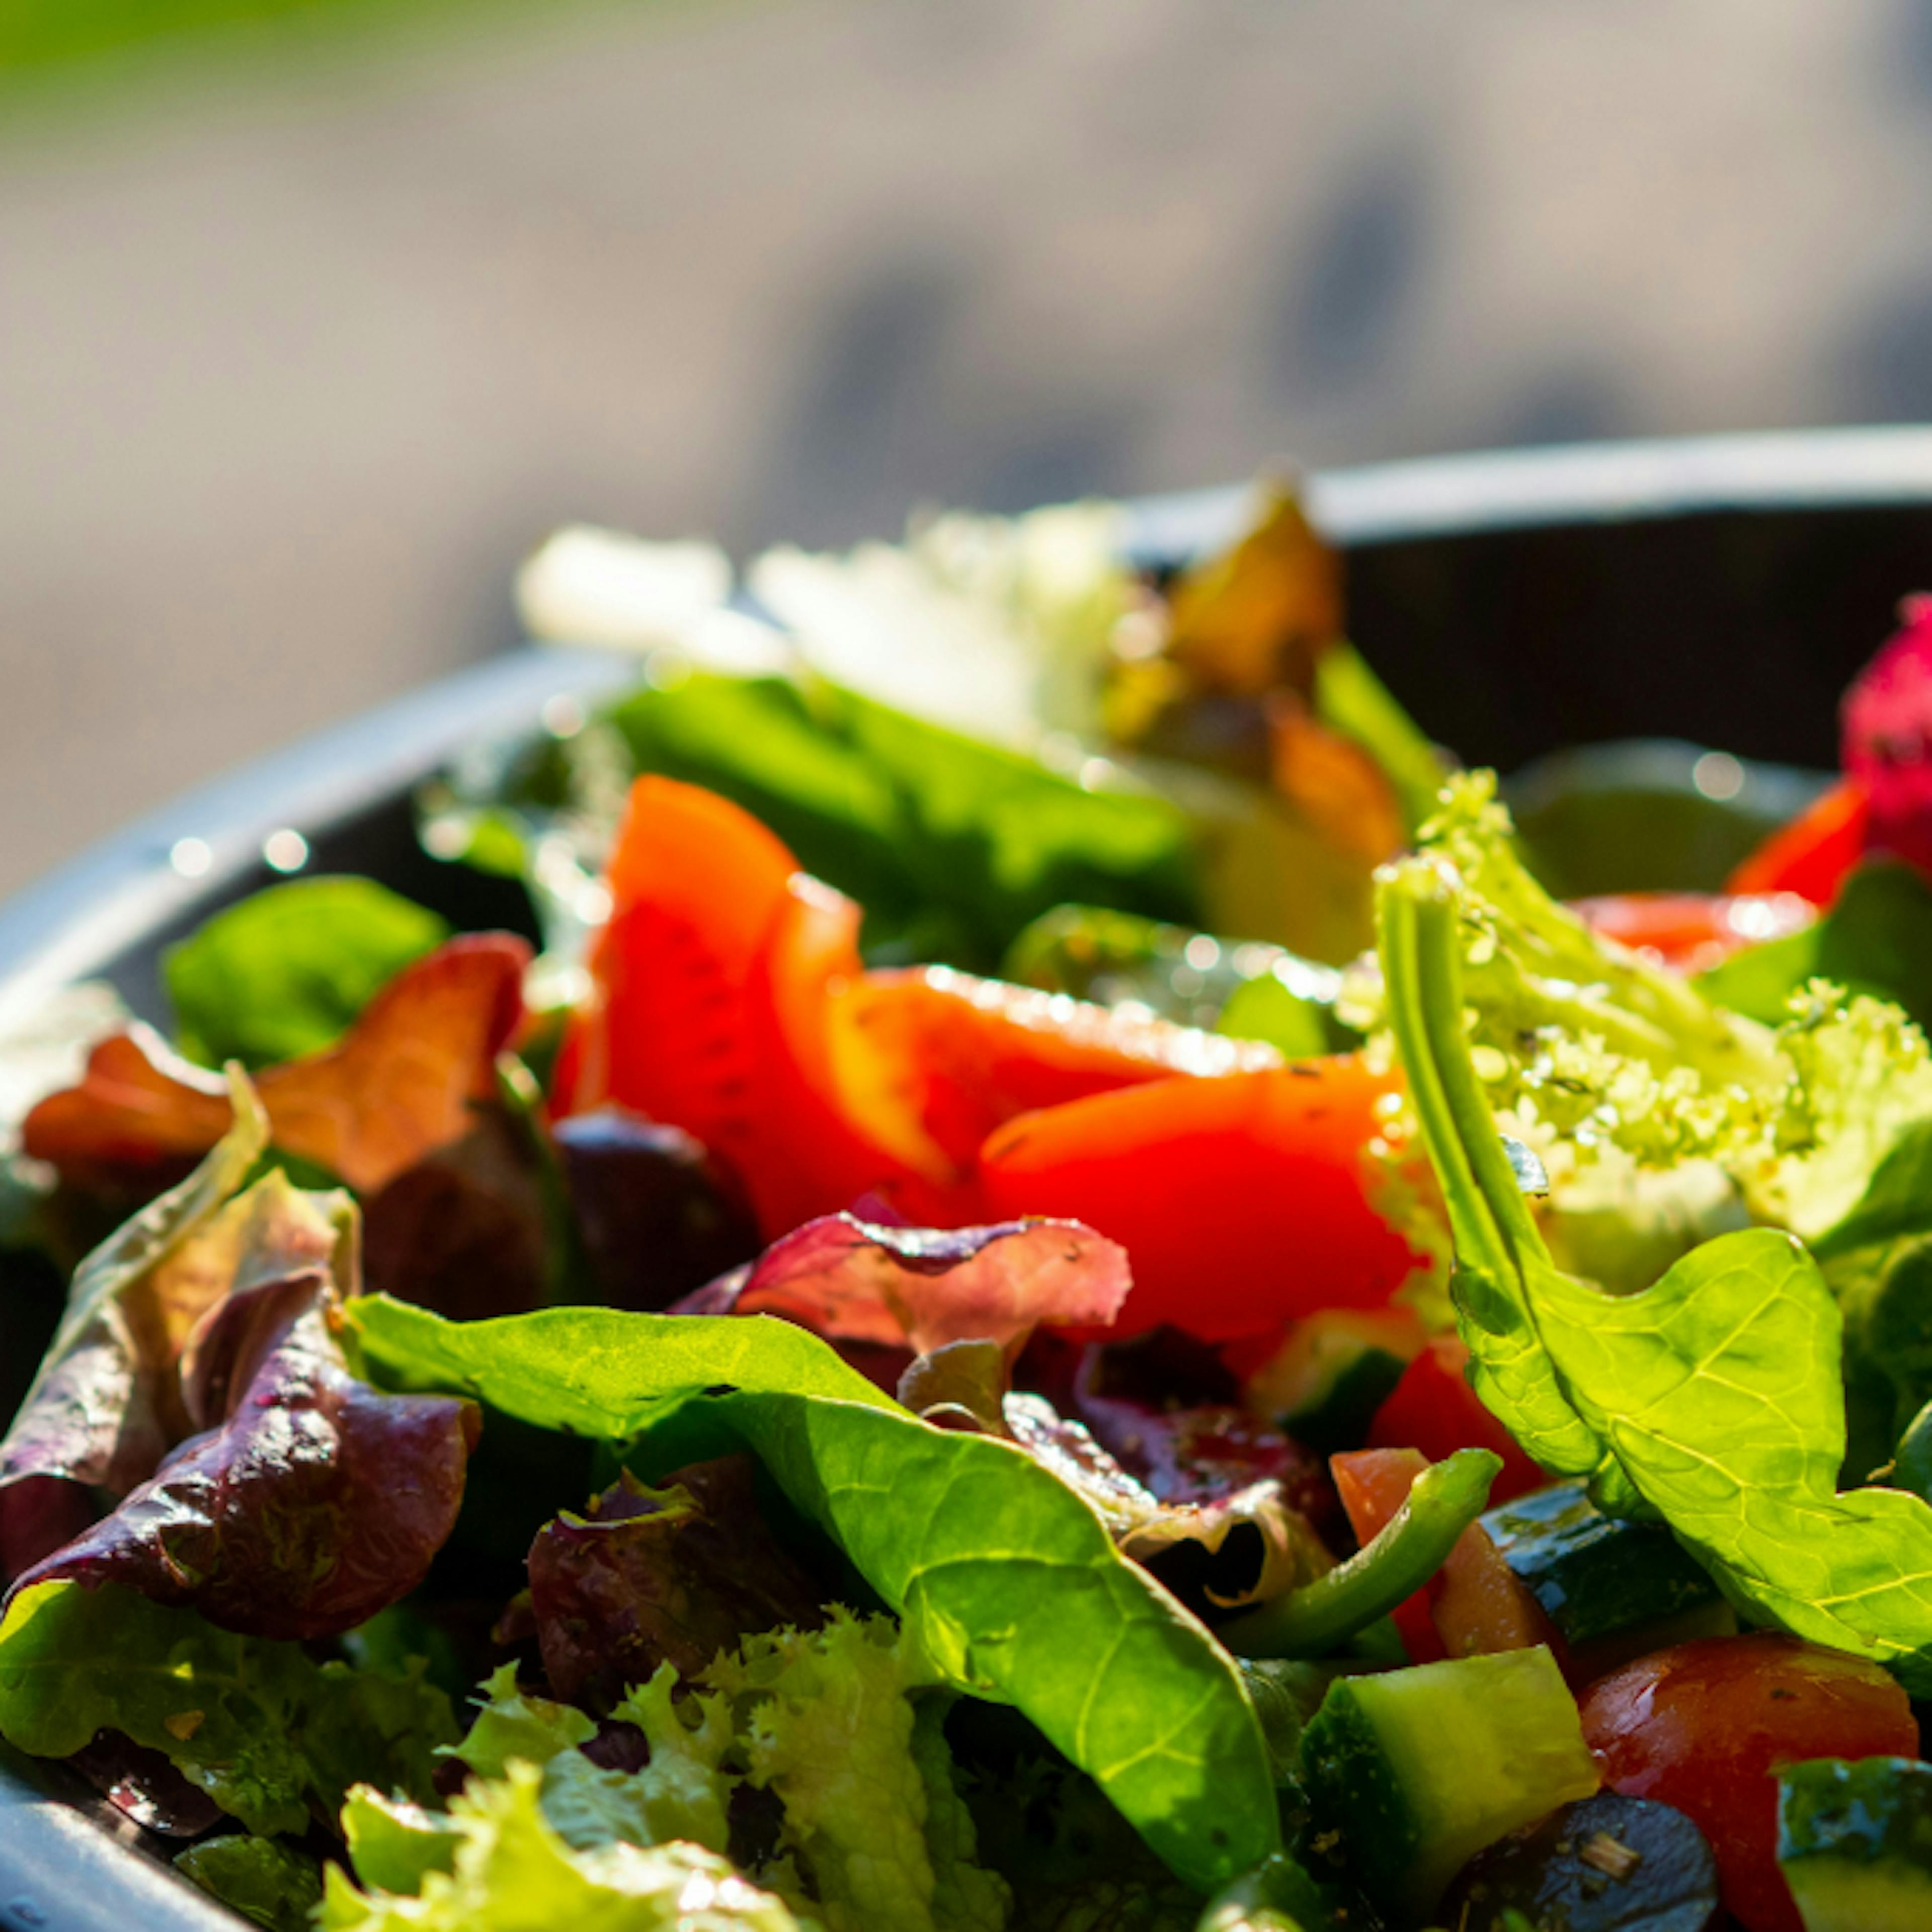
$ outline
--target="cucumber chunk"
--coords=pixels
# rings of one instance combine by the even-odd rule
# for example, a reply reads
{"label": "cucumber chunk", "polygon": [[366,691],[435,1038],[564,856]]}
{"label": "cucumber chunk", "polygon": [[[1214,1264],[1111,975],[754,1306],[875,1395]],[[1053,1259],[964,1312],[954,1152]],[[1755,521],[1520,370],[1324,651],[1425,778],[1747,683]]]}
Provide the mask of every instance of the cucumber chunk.
{"label": "cucumber chunk", "polygon": [[1298,1323],[1281,1351],[1250,1382],[1247,1398],[1294,1438],[1322,1456],[1359,1446],[1376,1411],[1392,1392],[1408,1366],[1415,1345],[1402,1325],[1378,1311],[1327,1310]]}
{"label": "cucumber chunk", "polygon": [[1582,1482],[1555,1483],[1485,1513],[1481,1523],[1511,1570],[1573,1648],[1720,1603],[1720,1595],[1707,1571],[1679,1545],[1665,1525],[1607,1516],[1592,1502]]}
{"label": "cucumber chunk", "polygon": [[1808,1932],[1922,1932],[1932,1925],[1932,1763],[1897,1757],[1873,1757],[1859,1760],[1817,1760],[1790,1766],[1780,1772],[1778,1860]]}
{"label": "cucumber chunk", "polygon": [[1359,1881],[1373,1900],[1418,1919],[1431,1911],[1449,1882],[1475,1852],[1508,1832],[1598,1790],[1597,1765],[1583,1742],[1576,1706],[1548,1649],[1540,1646],[1338,1681],[1303,1736],[1304,1777],[1319,1822],[1341,1829]]}

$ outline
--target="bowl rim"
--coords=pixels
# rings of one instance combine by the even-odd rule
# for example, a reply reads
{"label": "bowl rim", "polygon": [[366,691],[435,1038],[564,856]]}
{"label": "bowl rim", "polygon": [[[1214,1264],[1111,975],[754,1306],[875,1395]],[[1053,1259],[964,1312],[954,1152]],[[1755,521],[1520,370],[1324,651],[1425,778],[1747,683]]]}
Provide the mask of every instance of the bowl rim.
{"label": "bowl rim", "polygon": [[[550,698],[610,694],[636,680],[634,656],[586,647],[527,646],[438,680],[246,763],[145,813],[0,901],[0,1038],[60,986],[95,974],[144,933],[185,915],[260,864],[264,840],[279,828],[326,831],[411,783],[466,743],[530,727]],[[1311,517],[1330,538],[1348,550],[1425,538],[1738,512],[1850,509],[1932,502],[1932,425],[1904,424],[1604,442],[1429,457],[1311,472],[1303,481]],[[1184,557],[1228,538],[1254,498],[1252,482],[1132,500],[1126,545],[1131,554]]]}

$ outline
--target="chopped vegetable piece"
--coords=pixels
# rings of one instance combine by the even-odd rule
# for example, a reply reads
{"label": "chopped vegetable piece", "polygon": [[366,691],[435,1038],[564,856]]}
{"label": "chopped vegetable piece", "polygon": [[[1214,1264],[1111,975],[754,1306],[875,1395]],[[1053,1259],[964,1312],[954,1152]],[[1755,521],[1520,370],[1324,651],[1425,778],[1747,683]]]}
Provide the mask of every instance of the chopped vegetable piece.
{"label": "chopped vegetable piece", "polygon": [[1236,1655],[1247,1657],[1318,1657],[1329,1653],[1414,1596],[1440,1570],[1480,1512],[1496,1471],[1497,1459],[1484,1450],[1464,1450],[1418,1475],[1393,1516],[1355,1555],[1336,1568],[1223,1626],[1217,1634]]}
{"label": "chopped vegetable piece", "polygon": [[1555,1484],[1492,1508],[1482,1519],[1482,1527],[1515,1576],[1526,1587],[1568,1646],[1574,1648],[1637,1634],[1702,1610],[1719,1610],[1723,1599],[1708,1574],[1659,1522],[1608,1516],[1590,1502],[1585,1484],[1570,1481]]}
{"label": "chopped vegetable piece", "polygon": [[1726,882],[1726,891],[1736,895],[1791,892],[1818,907],[1829,905],[1866,849],[1870,822],[1870,797],[1862,784],[1848,778],[1830,788],[1794,821],[1772,835],[1736,868]]}
{"label": "chopped vegetable piece", "polygon": [[1563,1932],[1705,1932],[1718,1922],[1720,1910],[1717,1868],[1709,1847],[1697,1826],[1684,1814],[1665,1804],[1603,1792],[1558,1808],[1534,1824],[1521,1827],[1475,1855],[1444,1896],[1438,1915],[1446,1924],[1488,1932],[1513,1910],[1534,1927],[1562,1928]]}
{"label": "chopped vegetable piece", "polygon": [[1353,1870],[1371,1895],[1390,1909],[1421,1920],[1432,1910],[1448,1882],[1478,1850],[1562,1803],[1597,1791],[1599,1776],[1580,1730],[1576,1708],[1548,1650],[1536,1648],[1413,1667],[1376,1676],[1345,1678],[1332,1687],[1302,1742],[1306,1780],[1320,1822],[1340,1831]]}
{"label": "chopped vegetable piece", "polygon": [[1718,1859],[1725,1904],[1749,1932],[1801,1932],[1800,1918],[1778,1864],[1778,1768],[1807,1758],[1916,1755],[1918,1731],[1904,1690],[1878,1665],[1780,1636],[1757,1634],[1687,1643],[1642,1659],[1596,1684],[1582,1703],[1582,1730],[1610,1790],[1670,1803],[1698,1822]]}
{"label": "chopped vegetable piece", "polygon": [[1807,1932],[1909,1932],[1932,1923],[1932,1765],[1898,1757],[1871,1756],[1852,1763],[1833,1757],[1790,1766],[1779,1771],[1778,1858]]}

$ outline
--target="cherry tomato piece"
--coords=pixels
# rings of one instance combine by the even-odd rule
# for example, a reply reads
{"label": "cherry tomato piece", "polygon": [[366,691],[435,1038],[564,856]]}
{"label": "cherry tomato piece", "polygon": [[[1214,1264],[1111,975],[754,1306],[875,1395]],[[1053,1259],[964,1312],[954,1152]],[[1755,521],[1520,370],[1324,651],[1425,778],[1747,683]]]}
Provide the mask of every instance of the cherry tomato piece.
{"label": "cherry tomato piece", "polygon": [[1420,1450],[1430,1461],[1439,1461],[1462,1447],[1490,1449],[1503,1457],[1504,1466],[1491,1490],[1490,1503],[1496,1506],[1546,1485],[1550,1480],[1480,1401],[1466,1377],[1469,1350],[1457,1336],[1439,1335],[1428,1340],[1372,1418],[1366,1439],[1369,1448],[1408,1448]]}
{"label": "cherry tomato piece", "polygon": [[1780,1635],[1761,1633],[1692,1642],[1654,1653],[1598,1682],[1581,1704],[1583,1733],[1611,1790],[1669,1803],[1691,1817],[1706,1833],[1718,1862],[1726,1906],[1748,1932],[1802,1932],[1802,1922],[1776,1861],[1777,1768],[1813,1758],[1918,1755],[1919,1733],[1904,1689],[1877,1664]]}
{"label": "cherry tomato piece", "polygon": [[1367,1148],[1380,1126],[1379,1104],[1396,1087],[1396,1076],[1372,1072],[1358,1056],[1335,1056],[1262,1072],[1153,1082],[1022,1115],[994,1132],[981,1150],[980,1175],[988,1208],[998,1216],[1061,1215],[1081,1219],[1127,1247],[1136,1283],[1108,1340],[1168,1323],[1210,1342],[1233,1340],[1327,1307],[1380,1307],[1416,1264],[1409,1248],[1372,1204]]}

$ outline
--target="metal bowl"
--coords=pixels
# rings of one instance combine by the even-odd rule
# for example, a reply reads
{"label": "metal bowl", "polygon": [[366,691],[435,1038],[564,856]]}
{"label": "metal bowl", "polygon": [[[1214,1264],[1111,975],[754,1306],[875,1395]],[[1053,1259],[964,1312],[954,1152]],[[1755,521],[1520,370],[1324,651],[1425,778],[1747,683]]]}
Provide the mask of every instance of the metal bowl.
{"label": "metal bowl", "polygon": [[[1314,518],[1348,552],[1350,630],[1375,667],[1433,735],[1471,760],[1508,770],[1560,746],[1664,736],[1803,766],[1834,764],[1838,696],[1890,627],[1899,596],[1932,580],[1932,428],[1906,428],[1617,444],[1442,458],[1322,473],[1307,482]],[[314,870],[366,872],[466,926],[530,926],[520,889],[428,857],[415,840],[410,794],[466,742],[536,727],[553,698],[593,699],[631,682],[631,667],[602,652],[516,652],[272,754],[145,818],[0,906],[0,1035],[61,985],[105,977],[138,1013],[160,1018],[159,952],[218,908],[274,879],[264,850],[276,832],[300,832]],[[215,1932],[240,1922],[170,1872],[140,1833],[62,1766],[30,1761],[0,1746],[0,1928],[29,1932]],[[1244,493],[1228,489],[1137,505],[1132,540],[1137,554],[1178,559],[1223,539],[1239,525]]]}

